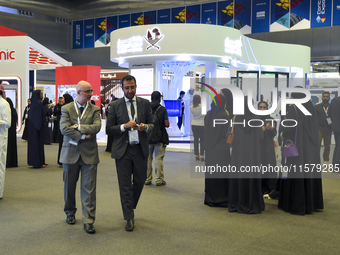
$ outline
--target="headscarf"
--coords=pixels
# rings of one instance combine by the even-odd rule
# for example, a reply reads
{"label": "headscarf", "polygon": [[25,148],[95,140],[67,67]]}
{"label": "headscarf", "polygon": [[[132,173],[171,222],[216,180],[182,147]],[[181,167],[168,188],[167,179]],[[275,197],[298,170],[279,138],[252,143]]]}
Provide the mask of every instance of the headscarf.
{"label": "headscarf", "polygon": [[[268,115],[259,115],[258,118],[259,118],[264,121],[264,120],[269,119],[271,119],[271,117],[268,113]],[[265,101],[260,101],[258,104],[258,110],[261,103],[262,105],[264,103],[266,106],[268,110],[269,108],[268,107],[268,103]]]}
{"label": "headscarf", "polygon": [[14,121],[15,124],[16,126],[17,118],[17,113],[14,107],[14,105],[11,99],[10,98],[6,98],[6,99],[10,106],[12,119],[12,125]]}
{"label": "headscarf", "polygon": [[44,98],[42,103],[44,107],[48,105],[49,103],[49,99],[50,98],[46,97]]}
{"label": "headscarf", "polygon": [[30,121],[38,131],[40,131],[43,125],[45,119],[46,113],[41,101],[40,95],[41,91],[40,90],[37,90],[33,91],[31,99],[31,105],[28,118],[29,118]]}
{"label": "headscarf", "polygon": [[226,99],[227,101],[227,107],[226,105],[227,111],[228,111],[230,115],[229,115],[232,119],[233,113],[233,98],[232,94],[230,90],[226,88],[222,89],[221,90],[221,91]]}
{"label": "headscarf", "polygon": [[[318,132],[318,128],[317,130],[318,125],[316,113],[315,108],[311,100],[307,102],[302,104],[312,115],[307,116],[303,114],[300,110],[297,109],[298,115],[298,123],[302,120],[304,128],[309,137],[309,138],[312,142],[315,145],[319,143]],[[292,98],[297,99],[305,98],[305,94],[303,93],[292,93],[291,96]],[[303,88],[299,86],[298,86],[295,88]]]}
{"label": "headscarf", "polygon": [[2,96],[6,101],[6,94],[5,89],[3,84],[1,82],[0,87],[0,91],[2,91]]}
{"label": "headscarf", "polygon": [[74,101],[72,96],[68,94],[64,94],[63,96],[65,101],[64,105],[65,105]]}
{"label": "headscarf", "polygon": [[211,110],[207,112],[207,114],[205,117],[204,121],[205,137],[206,137],[205,142],[205,149],[207,150],[211,149],[216,145],[220,143],[226,143],[226,136],[229,123],[213,126],[214,120],[215,119],[229,120],[229,118],[224,108],[224,107],[226,103],[226,99],[223,95],[219,95],[222,102],[222,106],[219,100],[216,95],[214,98],[217,104],[216,106],[214,102],[212,102],[211,106]]}

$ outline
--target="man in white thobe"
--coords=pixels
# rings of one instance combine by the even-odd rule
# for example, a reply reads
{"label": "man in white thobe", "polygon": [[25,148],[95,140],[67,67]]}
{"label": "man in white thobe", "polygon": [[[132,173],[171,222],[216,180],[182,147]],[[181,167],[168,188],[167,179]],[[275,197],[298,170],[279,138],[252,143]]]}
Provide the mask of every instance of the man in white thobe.
{"label": "man in white thobe", "polygon": [[6,100],[6,94],[1,80],[0,82],[0,199],[2,198],[4,189],[5,174],[6,166],[7,150],[8,128],[10,128],[11,124],[11,110],[9,105],[7,101]]}

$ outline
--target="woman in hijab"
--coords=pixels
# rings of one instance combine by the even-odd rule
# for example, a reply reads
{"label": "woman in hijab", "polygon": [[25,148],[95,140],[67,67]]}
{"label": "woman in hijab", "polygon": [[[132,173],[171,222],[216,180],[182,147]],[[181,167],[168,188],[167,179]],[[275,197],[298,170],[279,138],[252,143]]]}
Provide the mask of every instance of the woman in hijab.
{"label": "woman in hijab", "polygon": [[[288,139],[294,142],[296,138],[296,145],[299,155],[295,157],[288,157],[283,159],[285,165],[289,168],[296,169],[296,171],[290,171],[286,177],[280,180],[280,190],[278,207],[284,211],[299,215],[310,214],[323,208],[323,199],[322,188],[321,171],[316,171],[317,167],[320,166],[320,156],[318,130],[318,124],[315,109],[310,99],[308,102],[301,104],[313,115],[304,115],[295,105],[291,105],[288,110],[287,119],[294,119],[296,122],[285,120],[285,126],[294,126],[297,121],[297,127],[284,127],[282,135],[284,139]],[[292,93],[291,98],[305,98],[304,93]],[[316,169],[311,169],[314,163]],[[301,172],[300,166],[304,167]]]}
{"label": "woman in hijab", "polygon": [[[59,161],[61,149],[62,149],[63,139],[63,134],[62,136],[61,132],[59,127],[59,137],[60,137],[59,141],[59,145],[58,154],[57,162],[60,166],[61,165],[63,164]],[[64,94],[63,96],[64,98],[64,102],[63,106],[74,101],[72,96],[68,94]]]}
{"label": "woman in hijab", "polygon": [[49,126],[51,115],[51,106],[53,106],[54,105],[49,105],[49,98],[45,97],[42,104],[45,110],[45,115],[46,113],[44,124],[43,126],[44,130],[44,144],[47,145],[51,145],[52,143],[52,131],[50,127]]}
{"label": "woman in hijab", "polygon": [[31,101],[31,105],[30,110],[28,116],[29,120],[28,139],[28,149],[27,154],[28,165],[38,168],[44,167],[48,164],[45,162],[44,147],[44,143],[43,139],[44,137],[43,130],[43,126],[46,114],[46,113],[41,101],[43,97],[42,91],[38,90],[34,90],[32,96]]}
{"label": "woman in hijab", "polygon": [[[264,138],[261,150],[262,150],[262,162],[261,160],[263,166],[269,166],[276,167],[276,158],[274,144],[274,140],[273,140],[277,133],[277,122],[269,115],[262,115],[257,117],[263,121],[264,125],[262,127]],[[268,171],[263,175],[262,180],[262,190],[264,194],[268,194],[275,189],[277,178],[277,173],[273,171],[271,172]],[[264,101],[258,102],[258,110],[268,110],[268,103]]]}
{"label": "woman in hijab", "polygon": [[22,119],[22,124],[25,124],[24,130],[22,135],[22,139],[24,140],[28,140],[28,125],[29,127],[28,121],[29,123],[28,114],[30,108],[31,100],[32,99],[28,99],[28,103],[26,107],[25,108]]}
{"label": "woman in hijab", "polygon": [[11,110],[11,126],[8,130],[8,139],[7,152],[7,156],[6,167],[18,167],[17,145],[16,128],[17,124],[18,116],[13,104],[12,100],[8,97],[6,99],[10,106]]}
{"label": "woman in hijab", "polygon": [[249,214],[254,214],[261,213],[265,208],[262,191],[261,178],[261,172],[252,171],[244,172],[237,172],[238,171],[243,171],[244,167],[252,167],[261,165],[261,152],[263,140],[263,132],[261,126],[259,126],[258,122],[252,122],[251,119],[258,119],[258,117],[249,111],[247,102],[248,98],[247,95],[244,99],[244,115],[237,115],[235,119],[234,132],[235,137],[234,139],[231,160],[231,165],[236,168],[237,171],[231,174],[232,178],[229,182],[229,203],[228,208],[229,212],[235,212]]}
{"label": "woman in hijab", "polygon": [[226,107],[228,110],[230,118],[233,118],[233,96],[230,90],[226,88],[222,89],[221,89],[220,93],[225,97],[227,101],[227,105]]}
{"label": "woman in hijab", "polygon": [[[205,164],[206,168],[217,165],[221,167],[225,166],[226,168],[230,163],[230,151],[229,146],[226,142],[227,140],[227,136],[229,124],[216,125],[214,126],[214,120],[217,119],[229,120],[229,115],[227,114],[226,107],[227,100],[223,95],[219,95],[221,99],[222,105],[216,95],[215,98],[216,104],[212,102],[210,111],[208,111],[204,119],[205,152],[206,157],[205,160]],[[228,207],[228,174],[224,173],[216,173],[211,174],[207,172],[205,178],[205,195],[204,204],[214,207]]]}

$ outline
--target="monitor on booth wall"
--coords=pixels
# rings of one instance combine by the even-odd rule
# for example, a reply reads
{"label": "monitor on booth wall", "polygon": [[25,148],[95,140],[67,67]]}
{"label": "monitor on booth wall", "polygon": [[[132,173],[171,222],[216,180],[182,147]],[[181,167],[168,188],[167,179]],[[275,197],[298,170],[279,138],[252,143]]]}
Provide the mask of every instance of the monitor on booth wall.
{"label": "monitor on booth wall", "polygon": [[5,89],[6,95],[6,97],[10,98],[12,100],[14,108],[17,109],[17,91],[14,89]]}
{"label": "monitor on booth wall", "polygon": [[167,112],[169,117],[181,117],[182,115],[182,101],[178,100],[164,100],[165,108],[166,106]]}

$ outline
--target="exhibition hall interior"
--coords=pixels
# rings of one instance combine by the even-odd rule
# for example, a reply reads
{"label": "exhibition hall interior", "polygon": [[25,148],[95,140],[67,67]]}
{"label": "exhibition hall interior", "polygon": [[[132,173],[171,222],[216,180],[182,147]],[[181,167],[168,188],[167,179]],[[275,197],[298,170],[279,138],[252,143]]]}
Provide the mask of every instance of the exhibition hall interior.
{"label": "exhibition hall interior", "polygon": [[[0,235],[1,254],[215,254],[337,254],[340,246],[336,239],[339,229],[340,191],[340,101],[340,0],[213,0],[127,1],[105,0],[0,0]],[[32,135],[32,127],[37,127],[38,106],[45,110],[42,118],[44,133],[41,139]],[[71,171],[75,172],[73,192],[76,196],[69,201],[68,186]],[[133,192],[133,207],[131,217],[126,216],[128,192]],[[150,137],[155,134],[149,127],[160,129],[161,137],[154,144]],[[91,169],[91,186],[87,186],[86,166],[96,166]],[[124,191],[123,174],[131,187]],[[74,162],[67,161],[76,153],[80,154]],[[77,114],[72,123],[71,116],[74,109]],[[9,114],[13,124],[5,124]],[[127,115],[120,118],[121,110]],[[99,161],[87,163],[91,158]]]}

